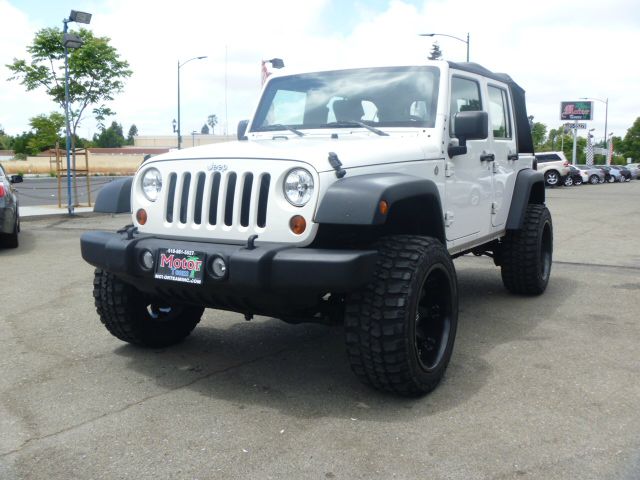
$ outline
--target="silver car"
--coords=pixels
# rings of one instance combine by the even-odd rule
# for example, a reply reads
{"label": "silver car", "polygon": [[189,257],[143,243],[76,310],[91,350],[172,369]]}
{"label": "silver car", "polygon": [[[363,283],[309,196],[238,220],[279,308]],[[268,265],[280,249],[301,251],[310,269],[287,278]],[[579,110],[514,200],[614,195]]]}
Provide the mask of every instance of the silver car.
{"label": "silver car", "polygon": [[605,173],[600,169],[592,166],[582,165],[574,165],[581,171],[583,178],[583,183],[587,183],[593,184],[604,183],[605,179]]}
{"label": "silver car", "polygon": [[0,166],[0,247],[15,248],[18,246],[18,235],[20,228],[20,221],[17,196],[12,184],[22,182],[22,177],[17,175],[7,176],[1,164]]}

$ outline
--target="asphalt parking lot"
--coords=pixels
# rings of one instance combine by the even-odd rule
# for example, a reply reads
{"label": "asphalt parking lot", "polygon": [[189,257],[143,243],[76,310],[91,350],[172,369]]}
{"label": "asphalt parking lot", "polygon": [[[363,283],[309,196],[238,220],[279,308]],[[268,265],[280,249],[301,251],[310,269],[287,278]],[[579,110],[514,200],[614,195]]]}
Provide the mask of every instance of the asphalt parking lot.
{"label": "asphalt parking lot", "polygon": [[125,344],[110,336],[100,323],[92,304],[92,268],[81,260],[78,238],[87,229],[113,230],[129,222],[127,216],[88,216],[24,220],[20,249],[0,253],[0,479],[466,479],[636,479],[640,477],[640,215],[640,180],[628,183],[552,189],[546,192],[555,227],[554,265],[548,290],[543,296],[531,298],[508,295],[502,286],[499,271],[490,260],[465,257],[456,261],[460,290],[460,322],[453,358],[443,383],[430,395],[413,401],[382,394],[360,385],[347,364],[341,328],[310,325],[294,326],[264,317],[247,323],[241,315],[206,310],[202,323],[182,345],[164,350],[143,350]]}

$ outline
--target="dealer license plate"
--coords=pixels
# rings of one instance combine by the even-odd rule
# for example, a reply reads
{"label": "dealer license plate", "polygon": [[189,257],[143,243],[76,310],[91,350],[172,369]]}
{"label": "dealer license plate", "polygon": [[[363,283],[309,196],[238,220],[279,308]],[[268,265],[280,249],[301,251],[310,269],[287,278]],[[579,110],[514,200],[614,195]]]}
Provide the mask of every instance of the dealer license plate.
{"label": "dealer license plate", "polygon": [[204,253],[195,251],[180,249],[168,248],[159,250],[155,274],[155,279],[194,284],[202,284],[205,257]]}

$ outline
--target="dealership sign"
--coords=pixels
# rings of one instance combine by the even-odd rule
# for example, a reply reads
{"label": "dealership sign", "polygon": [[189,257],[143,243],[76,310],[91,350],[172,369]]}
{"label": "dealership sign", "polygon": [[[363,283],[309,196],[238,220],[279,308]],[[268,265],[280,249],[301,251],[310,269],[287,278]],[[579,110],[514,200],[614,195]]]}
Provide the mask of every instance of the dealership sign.
{"label": "dealership sign", "polygon": [[593,102],[589,101],[561,101],[560,118],[562,120],[577,120],[588,121],[593,120]]}

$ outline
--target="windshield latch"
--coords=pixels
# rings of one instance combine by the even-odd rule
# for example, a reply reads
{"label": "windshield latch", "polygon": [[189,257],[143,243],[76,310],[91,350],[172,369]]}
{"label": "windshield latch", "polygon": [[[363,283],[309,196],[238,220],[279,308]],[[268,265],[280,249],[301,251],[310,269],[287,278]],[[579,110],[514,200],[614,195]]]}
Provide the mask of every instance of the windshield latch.
{"label": "windshield latch", "polygon": [[346,170],[342,169],[342,164],[338,157],[336,153],[332,152],[329,152],[328,160],[330,164],[336,173],[336,177],[340,179],[346,175]]}

